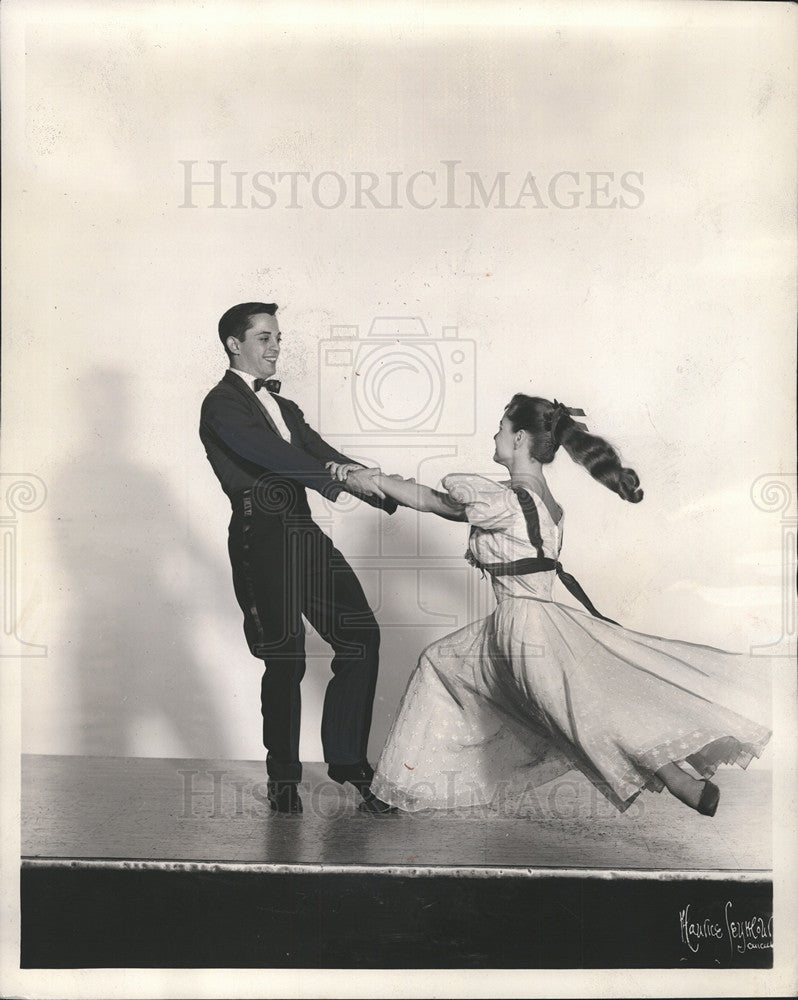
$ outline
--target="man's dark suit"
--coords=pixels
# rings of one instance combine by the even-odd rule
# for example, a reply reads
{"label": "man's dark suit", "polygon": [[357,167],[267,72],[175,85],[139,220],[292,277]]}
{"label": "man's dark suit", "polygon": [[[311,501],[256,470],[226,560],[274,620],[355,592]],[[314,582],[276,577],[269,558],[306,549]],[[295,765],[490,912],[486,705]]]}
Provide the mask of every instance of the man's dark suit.
{"label": "man's dark suit", "polygon": [[[273,780],[295,782],[301,779],[299,752],[300,718],[300,684],[305,668],[303,614],[333,649],[332,678],[326,690],[322,721],[322,744],[327,764],[344,766],[365,764],[378,666],[379,629],[356,575],[326,534],[313,522],[305,490],[311,488],[334,501],[343,489],[323,466],[325,462],[348,463],[352,461],[329,445],[307,423],[297,404],[274,394],[292,438],[290,444],[279,435],[267,411],[246,382],[235,372],[229,370],[203,401],[199,434],[213,469],[233,507],[228,544],[236,596],[244,614],[244,630],[252,654],[265,661],[261,699],[268,774]],[[391,513],[397,508],[394,501],[364,496],[364,500]]]}

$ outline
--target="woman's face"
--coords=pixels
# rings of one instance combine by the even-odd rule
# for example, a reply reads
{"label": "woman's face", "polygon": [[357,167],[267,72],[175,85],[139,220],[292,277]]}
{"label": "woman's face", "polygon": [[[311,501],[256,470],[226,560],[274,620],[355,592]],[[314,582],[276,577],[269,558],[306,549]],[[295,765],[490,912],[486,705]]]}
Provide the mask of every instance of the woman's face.
{"label": "woman's face", "polygon": [[515,434],[511,423],[506,416],[503,416],[500,423],[498,432],[494,435],[495,451],[494,452],[493,461],[504,466],[509,467],[514,452]]}

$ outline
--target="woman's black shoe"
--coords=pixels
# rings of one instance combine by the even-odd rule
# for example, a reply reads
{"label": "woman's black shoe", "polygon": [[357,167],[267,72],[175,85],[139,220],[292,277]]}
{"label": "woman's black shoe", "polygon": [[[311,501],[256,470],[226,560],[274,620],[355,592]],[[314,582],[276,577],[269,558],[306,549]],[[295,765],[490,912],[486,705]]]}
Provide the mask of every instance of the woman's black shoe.
{"label": "woman's black shoe", "polygon": [[720,791],[718,787],[709,780],[705,781],[703,790],[697,806],[697,810],[700,814],[712,817],[716,813],[719,801]]}
{"label": "woman's black shoe", "polygon": [[270,780],[267,784],[267,798],[272,811],[285,814],[299,814],[303,812],[302,802],[298,792],[297,784],[293,782],[283,782]]}

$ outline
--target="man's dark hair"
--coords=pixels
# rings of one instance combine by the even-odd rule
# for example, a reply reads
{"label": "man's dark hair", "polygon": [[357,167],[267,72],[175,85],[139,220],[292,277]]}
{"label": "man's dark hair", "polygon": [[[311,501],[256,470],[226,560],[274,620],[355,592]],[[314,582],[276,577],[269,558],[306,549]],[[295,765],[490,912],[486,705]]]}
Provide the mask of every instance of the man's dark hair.
{"label": "man's dark hair", "polygon": [[274,316],[279,306],[273,303],[251,302],[236,305],[227,310],[219,320],[218,331],[221,342],[229,357],[229,353],[226,342],[231,335],[239,341],[243,341],[252,317],[259,314],[265,313]]}

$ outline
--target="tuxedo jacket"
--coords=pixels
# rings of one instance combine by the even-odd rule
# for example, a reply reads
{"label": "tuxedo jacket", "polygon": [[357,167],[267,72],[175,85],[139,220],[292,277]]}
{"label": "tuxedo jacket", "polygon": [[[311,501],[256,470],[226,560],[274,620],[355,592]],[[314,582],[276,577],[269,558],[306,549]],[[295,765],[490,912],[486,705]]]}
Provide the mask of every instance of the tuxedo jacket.
{"label": "tuxedo jacket", "polygon": [[[301,409],[292,401],[273,394],[291,436],[290,444],[278,433],[266,409],[246,382],[229,369],[221,381],[207,394],[202,405],[199,431],[210,465],[236,510],[245,491],[255,490],[255,505],[264,513],[284,517],[311,517],[306,495],[307,487],[334,501],[342,491],[342,485],[331,478],[325,462],[348,463],[352,460],[329,445],[305,420]],[[393,513],[396,508],[395,500],[375,497],[361,497],[366,503]]]}

